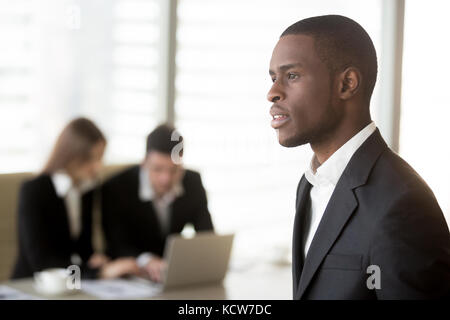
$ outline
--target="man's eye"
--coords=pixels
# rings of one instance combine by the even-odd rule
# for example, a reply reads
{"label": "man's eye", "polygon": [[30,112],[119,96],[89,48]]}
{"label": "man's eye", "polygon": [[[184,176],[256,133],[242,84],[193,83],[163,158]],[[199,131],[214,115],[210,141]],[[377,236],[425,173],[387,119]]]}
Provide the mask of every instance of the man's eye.
{"label": "man's eye", "polygon": [[291,73],[289,75],[288,73],[288,78],[289,80],[293,80],[298,78],[298,75]]}
{"label": "man's eye", "polygon": [[271,78],[272,82],[274,83],[276,80],[276,78]]}

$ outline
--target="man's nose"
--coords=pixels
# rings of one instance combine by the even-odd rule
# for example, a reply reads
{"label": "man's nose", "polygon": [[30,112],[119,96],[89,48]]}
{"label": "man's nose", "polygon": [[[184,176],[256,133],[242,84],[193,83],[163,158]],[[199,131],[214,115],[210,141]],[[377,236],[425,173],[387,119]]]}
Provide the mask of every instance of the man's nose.
{"label": "man's nose", "polygon": [[267,100],[270,102],[276,102],[280,100],[284,99],[284,94],[279,85],[277,82],[274,82],[272,86],[267,95]]}
{"label": "man's nose", "polygon": [[171,180],[172,180],[171,175],[170,173],[163,173],[160,177],[160,181],[164,184],[170,184]]}

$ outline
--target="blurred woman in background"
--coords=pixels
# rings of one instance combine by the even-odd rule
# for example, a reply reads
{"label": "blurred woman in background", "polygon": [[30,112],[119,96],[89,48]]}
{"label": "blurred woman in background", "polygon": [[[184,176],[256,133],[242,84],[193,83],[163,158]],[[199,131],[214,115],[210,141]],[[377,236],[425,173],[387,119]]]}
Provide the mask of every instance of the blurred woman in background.
{"label": "blurred woman in background", "polygon": [[102,165],[102,160],[106,144],[106,138],[93,122],[85,118],[77,118],[69,123],[63,130],[57,140],[52,153],[43,171],[36,177],[23,183],[19,192],[18,215],[18,235],[19,251],[12,278],[32,277],[34,272],[50,268],[66,268],[70,265],[80,265],[82,278],[113,278],[128,274],[137,274],[139,270],[134,259],[123,258],[112,261],[100,254],[94,254],[91,238],[92,234],[93,189]]}

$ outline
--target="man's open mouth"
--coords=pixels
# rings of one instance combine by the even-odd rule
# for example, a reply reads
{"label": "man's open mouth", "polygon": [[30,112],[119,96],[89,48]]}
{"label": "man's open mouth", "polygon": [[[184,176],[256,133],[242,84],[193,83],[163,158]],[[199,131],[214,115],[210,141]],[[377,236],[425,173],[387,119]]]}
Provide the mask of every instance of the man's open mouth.
{"label": "man's open mouth", "polygon": [[284,114],[274,114],[273,116],[272,114],[272,119],[271,124],[272,128],[277,129],[278,129],[281,127],[290,120],[290,117],[288,115]]}

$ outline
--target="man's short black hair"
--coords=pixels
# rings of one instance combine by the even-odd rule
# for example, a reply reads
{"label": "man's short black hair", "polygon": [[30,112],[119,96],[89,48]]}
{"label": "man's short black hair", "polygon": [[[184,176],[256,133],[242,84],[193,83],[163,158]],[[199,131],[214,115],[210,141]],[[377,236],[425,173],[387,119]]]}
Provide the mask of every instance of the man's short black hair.
{"label": "man's short black hair", "polygon": [[[146,150],[146,154],[152,151],[156,151],[170,155],[174,147],[183,140],[182,136],[177,134],[177,130],[171,125],[167,124],[161,124],[154,129],[147,137]],[[180,155],[182,155],[182,151],[181,149]]]}
{"label": "man's short black hair", "polygon": [[314,38],[315,48],[319,57],[327,66],[332,77],[338,72],[340,72],[351,66],[357,68],[360,72],[362,76],[362,83],[364,92],[364,96],[369,102],[375,85],[377,74],[377,58],[375,49],[371,38],[361,25],[349,18],[338,15],[326,15],[308,18],[301,20],[288,27],[280,36],[295,35],[301,34],[308,35]]}

